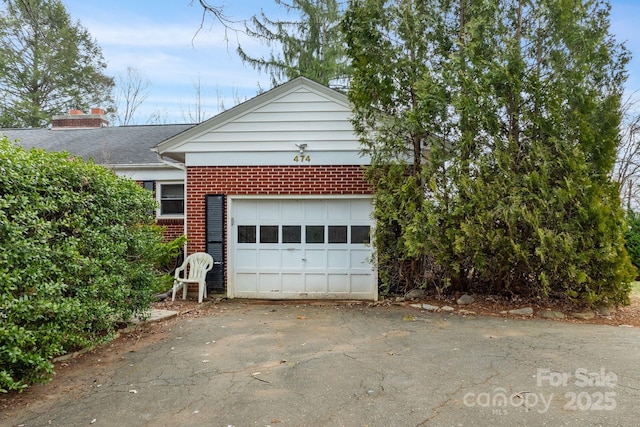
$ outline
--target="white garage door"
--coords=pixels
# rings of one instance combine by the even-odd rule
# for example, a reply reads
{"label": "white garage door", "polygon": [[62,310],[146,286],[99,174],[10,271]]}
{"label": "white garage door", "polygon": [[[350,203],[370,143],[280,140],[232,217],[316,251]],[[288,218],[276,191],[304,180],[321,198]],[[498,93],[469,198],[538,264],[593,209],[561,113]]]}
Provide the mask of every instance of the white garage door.
{"label": "white garage door", "polygon": [[249,199],[233,200],[231,208],[230,244],[231,266],[229,273],[229,293],[230,297],[278,299],[296,298],[377,299],[377,279],[371,264],[372,252],[369,235],[373,224],[371,217],[372,206],[370,198],[355,199]]}

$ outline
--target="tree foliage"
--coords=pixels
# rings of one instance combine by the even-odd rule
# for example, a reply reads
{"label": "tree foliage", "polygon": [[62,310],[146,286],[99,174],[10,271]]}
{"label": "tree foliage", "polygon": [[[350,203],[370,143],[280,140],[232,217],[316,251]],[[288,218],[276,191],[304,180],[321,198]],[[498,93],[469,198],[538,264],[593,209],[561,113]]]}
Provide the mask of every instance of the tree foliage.
{"label": "tree foliage", "polygon": [[246,34],[274,48],[269,57],[256,57],[245,51],[241,45],[236,50],[243,61],[260,71],[264,70],[270,74],[273,86],[301,75],[325,85],[342,79],[350,73],[345,53],[345,46],[340,30],[340,22],[342,15],[340,4],[337,0],[293,0],[289,3],[283,0],[275,0],[276,3],[284,8],[288,15],[293,15],[293,20],[282,20],[270,19],[262,12],[260,17],[254,16],[251,20],[252,25],[246,27]]}
{"label": "tree foliage", "polygon": [[26,388],[29,384],[47,381],[53,371],[52,357],[102,342],[112,337],[117,325],[136,314],[146,315],[153,291],[162,278],[158,270],[177,247],[162,241],[162,230],[154,224],[152,213],[156,209],[153,195],[128,178],[120,178],[105,168],[73,158],[65,153],[47,153],[41,150],[27,151],[12,144],[5,137],[0,139],[0,272],[0,391]]}
{"label": "tree foliage", "polygon": [[625,245],[631,261],[638,272],[640,272],[640,213],[628,209],[626,218],[628,226],[625,233]]}
{"label": "tree foliage", "polygon": [[72,108],[86,111],[92,107],[101,107],[109,110],[111,106],[111,94],[114,83],[112,78],[104,74],[106,67],[100,47],[85,28],[72,21],[61,0],[3,0],[5,7],[0,13],[0,126],[5,127],[41,127],[49,123],[53,115],[62,114]]}
{"label": "tree foliage", "polygon": [[348,97],[354,105],[354,126],[373,161],[369,176],[376,190],[377,238],[382,276],[390,290],[418,285],[458,291],[513,293],[530,296],[565,298],[589,304],[627,302],[628,283],[634,273],[623,244],[624,214],[620,206],[617,185],[609,181],[619,141],[620,99],[628,54],[609,34],[609,7],[604,1],[510,0],[439,0],[418,1],[350,0],[343,26],[354,73]]}

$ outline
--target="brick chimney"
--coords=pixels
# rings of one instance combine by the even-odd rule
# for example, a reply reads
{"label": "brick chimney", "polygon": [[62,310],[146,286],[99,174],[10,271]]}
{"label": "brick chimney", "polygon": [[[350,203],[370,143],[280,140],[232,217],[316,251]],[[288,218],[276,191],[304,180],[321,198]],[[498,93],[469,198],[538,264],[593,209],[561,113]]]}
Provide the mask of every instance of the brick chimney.
{"label": "brick chimney", "polygon": [[104,110],[100,108],[92,108],[90,114],[84,114],[82,111],[75,109],[70,110],[68,115],[57,115],[52,117],[52,130],[61,129],[75,129],[98,128],[110,126]]}

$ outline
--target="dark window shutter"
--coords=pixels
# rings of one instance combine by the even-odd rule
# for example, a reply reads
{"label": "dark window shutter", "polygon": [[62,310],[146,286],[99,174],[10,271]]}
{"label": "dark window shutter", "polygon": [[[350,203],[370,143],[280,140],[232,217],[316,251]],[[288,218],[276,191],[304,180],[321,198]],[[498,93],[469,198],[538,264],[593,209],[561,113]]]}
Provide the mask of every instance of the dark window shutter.
{"label": "dark window shutter", "polygon": [[225,199],[224,195],[207,195],[205,200],[206,210],[206,228],[205,232],[206,236],[206,252],[214,258],[214,266],[207,276],[207,290],[224,291],[224,267],[225,263],[224,254],[224,203]]}

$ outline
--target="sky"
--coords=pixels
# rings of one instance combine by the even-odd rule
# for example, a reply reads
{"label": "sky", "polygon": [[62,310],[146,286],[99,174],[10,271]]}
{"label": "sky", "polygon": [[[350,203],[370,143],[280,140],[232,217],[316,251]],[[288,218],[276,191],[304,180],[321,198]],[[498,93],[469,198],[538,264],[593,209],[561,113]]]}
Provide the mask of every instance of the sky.
{"label": "sky", "polygon": [[[135,124],[145,124],[151,115],[158,117],[160,123],[192,123],[197,115],[196,111],[198,86],[203,114],[208,118],[221,111],[221,104],[227,109],[256,95],[261,87],[268,90],[271,86],[269,76],[243,64],[236,52],[238,42],[249,52],[254,52],[259,56],[269,50],[251,38],[227,29],[207,15],[203,21],[203,10],[197,0],[110,0],[106,1],[86,0],[62,0],[73,21],[77,21],[90,32],[102,49],[103,55],[108,65],[106,74],[116,77],[125,78],[128,67],[133,67],[142,73],[149,82],[148,95],[136,116]],[[283,15],[283,11],[270,0],[209,0],[209,4],[223,4],[225,15],[238,22],[229,24],[237,28],[244,28],[242,21],[264,9],[269,17]]]}
{"label": "sky", "polygon": [[[151,116],[157,117],[153,123],[191,123],[198,116],[197,105],[202,109],[200,116],[210,117],[256,95],[260,88],[268,90],[271,86],[268,74],[259,72],[241,61],[235,52],[238,42],[247,51],[258,56],[269,52],[269,48],[242,34],[228,30],[208,16],[203,20],[202,8],[197,0],[100,0],[63,0],[72,19],[81,23],[99,43],[108,66],[107,75],[124,78],[128,66],[135,68],[148,80],[147,97],[137,113],[133,124],[146,124]],[[611,0],[611,31],[619,41],[624,42],[632,54],[626,90],[628,95],[640,92],[640,33],[638,21],[640,17],[640,0]],[[273,19],[287,15],[273,0],[207,0],[214,5],[223,5],[225,15],[235,22],[230,25],[243,29],[243,21],[264,10],[267,16]],[[196,98],[200,93],[200,103]]]}

